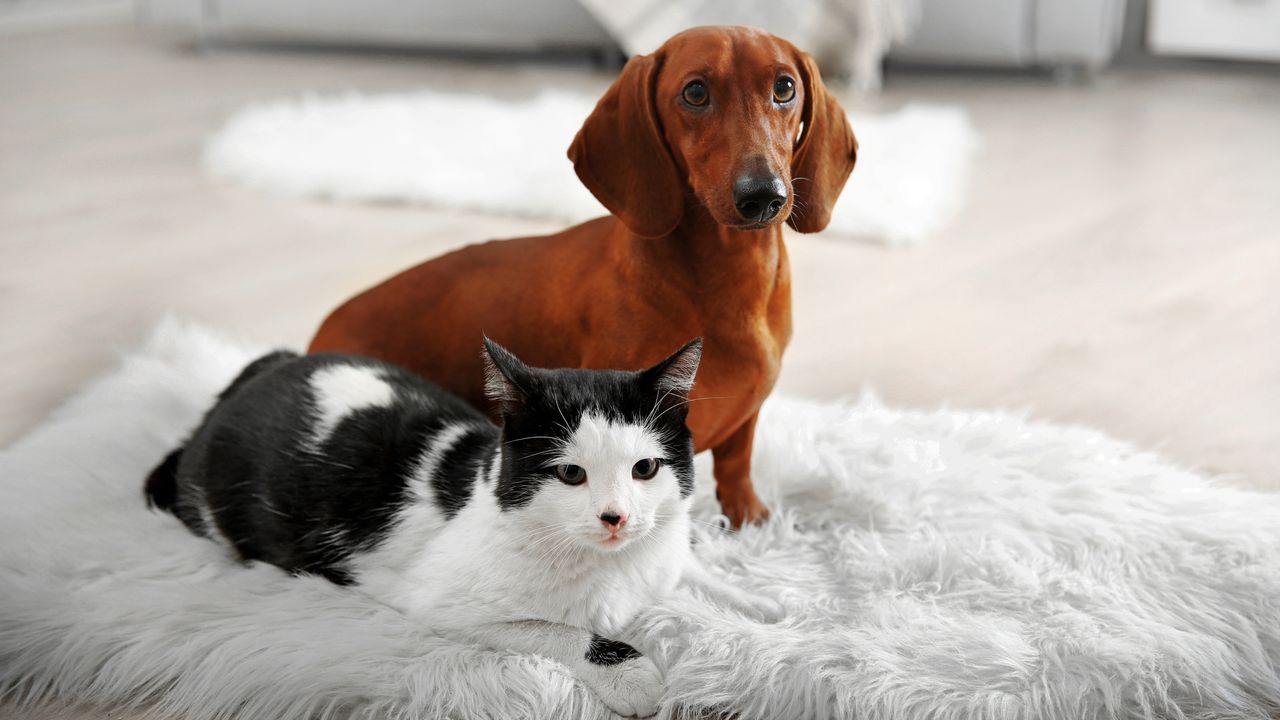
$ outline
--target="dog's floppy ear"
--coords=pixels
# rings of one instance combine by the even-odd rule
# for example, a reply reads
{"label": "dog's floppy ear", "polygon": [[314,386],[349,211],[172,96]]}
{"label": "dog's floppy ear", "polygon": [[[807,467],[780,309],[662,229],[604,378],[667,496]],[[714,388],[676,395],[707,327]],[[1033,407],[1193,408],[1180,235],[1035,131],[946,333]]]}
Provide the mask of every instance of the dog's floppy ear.
{"label": "dog's floppy ear", "polygon": [[626,65],[621,74],[600,100],[576,136],[568,152],[579,178],[595,197],[631,231],[643,237],[662,237],[674,230],[683,214],[683,185],[663,136],[655,106],[654,86],[660,65],[660,55],[634,56]]}
{"label": "dog's floppy ear", "polygon": [[805,233],[822,231],[829,223],[834,205],[855,164],[857,152],[857,142],[845,112],[823,84],[815,62],[809,54],[796,50],[804,90],[803,131],[793,154],[792,173],[797,205],[787,222],[796,230]]}

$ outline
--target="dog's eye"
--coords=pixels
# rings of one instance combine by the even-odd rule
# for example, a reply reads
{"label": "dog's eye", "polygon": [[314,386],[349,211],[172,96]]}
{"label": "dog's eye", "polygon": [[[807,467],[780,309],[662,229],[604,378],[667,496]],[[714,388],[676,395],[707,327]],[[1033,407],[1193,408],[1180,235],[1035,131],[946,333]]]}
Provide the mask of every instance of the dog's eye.
{"label": "dog's eye", "polygon": [[639,480],[647,480],[653,478],[656,474],[660,466],[660,460],[655,458],[647,458],[639,461],[633,466],[632,470],[633,478]]}
{"label": "dog's eye", "polygon": [[685,102],[691,106],[696,107],[703,107],[709,102],[709,94],[704,82],[695,80],[688,83],[684,88],[682,92],[682,97]]}
{"label": "dog's eye", "polygon": [[773,98],[776,103],[781,104],[785,104],[794,99],[796,93],[794,80],[787,76],[781,76],[775,82],[773,88]]}
{"label": "dog's eye", "polygon": [[566,484],[574,486],[579,485],[586,481],[587,475],[584,469],[580,466],[569,464],[556,465],[554,469],[557,478]]}

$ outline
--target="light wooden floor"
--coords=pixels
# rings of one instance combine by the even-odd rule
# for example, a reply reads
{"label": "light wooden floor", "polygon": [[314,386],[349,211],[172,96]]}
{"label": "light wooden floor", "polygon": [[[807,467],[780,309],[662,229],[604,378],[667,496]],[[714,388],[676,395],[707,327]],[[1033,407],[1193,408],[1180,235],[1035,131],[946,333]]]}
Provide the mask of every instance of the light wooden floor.
{"label": "light wooden floor", "polygon": [[[965,213],[926,247],[900,252],[812,237],[792,237],[797,332],[780,380],[782,391],[827,398],[873,387],[894,405],[1027,409],[1036,418],[1095,426],[1183,463],[1257,487],[1280,488],[1280,73],[1195,67],[1177,70],[1133,69],[1108,73],[1089,86],[1061,86],[1042,78],[1009,75],[963,76],[894,74],[882,98],[848,103],[854,114],[916,100],[961,104],[970,111],[986,142]],[[88,379],[108,369],[162,315],[172,311],[263,342],[302,344],[327,310],[354,291],[422,258],[481,239],[553,230],[554,224],[413,209],[329,205],[269,197],[207,181],[198,168],[201,141],[242,104],[304,90],[376,90],[449,85],[516,93],[549,82],[603,87],[607,79],[573,67],[465,66],[412,56],[231,51],[197,55],[140,42],[129,26],[114,26],[0,36],[0,445],[12,441]],[[859,201],[856,172],[844,202]]]}

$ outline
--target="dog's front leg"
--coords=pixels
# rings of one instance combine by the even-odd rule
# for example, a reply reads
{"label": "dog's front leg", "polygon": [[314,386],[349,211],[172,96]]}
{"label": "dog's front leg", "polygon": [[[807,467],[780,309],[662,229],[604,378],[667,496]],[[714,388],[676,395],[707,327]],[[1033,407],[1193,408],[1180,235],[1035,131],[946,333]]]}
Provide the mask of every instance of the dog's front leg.
{"label": "dog's front leg", "polygon": [[716,494],[724,514],[735,529],[746,523],[758,523],[767,520],[769,516],[768,509],[755,493],[751,478],[751,457],[755,428],[759,412],[751,416],[722,443],[712,449],[714,461],[714,474],[716,481]]}

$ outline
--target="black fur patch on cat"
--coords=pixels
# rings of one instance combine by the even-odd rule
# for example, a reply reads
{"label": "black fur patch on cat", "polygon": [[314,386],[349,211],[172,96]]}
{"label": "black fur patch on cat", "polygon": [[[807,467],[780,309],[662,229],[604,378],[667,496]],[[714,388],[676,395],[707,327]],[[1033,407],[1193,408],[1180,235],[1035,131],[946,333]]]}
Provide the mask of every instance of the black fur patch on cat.
{"label": "black fur patch on cat", "polygon": [[607,639],[593,633],[589,647],[585,657],[587,661],[593,664],[605,666],[615,665],[643,656],[629,644]]}
{"label": "black fur patch on cat", "polygon": [[469,501],[474,489],[474,481],[478,476],[478,469],[488,467],[489,451],[497,444],[491,427],[479,427],[467,430],[440,459],[439,469],[432,480],[432,484],[437,505],[442,509],[447,519],[452,519]]}
{"label": "black fur patch on cat", "polygon": [[[181,446],[168,454],[159,466],[150,473],[144,488],[149,505],[162,510],[174,511],[177,495],[177,473],[184,446]],[[285,350],[279,350],[267,354],[257,359],[244,368],[238,375],[218,396],[218,400],[222,401],[231,395],[249,380],[274,366],[297,357],[297,353]],[[212,410],[204,416],[207,423]]]}
{"label": "black fur patch on cat", "polygon": [[648,426],[664,447],[667,467],[677,476],[682,498],[693,492],[693,441],[687,426],[687,396],[683,393],[666,393],[658,389],[675,363],[692,355],[694,368],[701,350],[701,340],[695,340],[656,366],[641,372],[572,369],[550,370],[528,367],[501,347],[489,344],[489,355],[503,378],[490,373],[490,393],[500,393],[506,443],[519,443],[519,453],[503,453],[503,470],[496,493],[503,510],[517,509],[529,503],[542,484],[553,481],[541,460],[553,453],[575,428],[565,426],[588,412],[595,412],[614,422]]}
{"label": "black fur patch on cat", "polygon": [[182,452],[180,448],[170,452],[161,463],[149,475],[145,485],[145,494],[149,506],[166,511],[172,511],[177,497],[176,477],[179,460]]}
{"label": "black fur patch on cat", "polygon": [[[242,559],[266,561],[295,573],[316,573],[343,585],[351,581],[344,564],[353,553],[373,549],[384,539],[407,501],[406,492],[425,442],[444,427],[461,423],[473,429],[439,467],[473,464],[497,443],[499,431],[488,419],[460,399],[392,365],[350,356],[273,353],[252,363],[221,395],[186,445],[153,472],[147,488],[153,505],[171,510],[198,535],[225,537]],[[390,405],[366,407],[347,413],[322,440],[314,437],[320,407],[310,380],[317,372],[344,366],[374,373],[395,392]],[[458,477],[462,486],[449,488],[447,505],[465,504],[474,472]]]}

